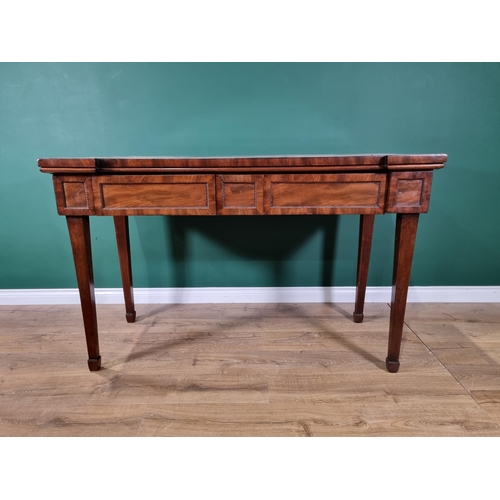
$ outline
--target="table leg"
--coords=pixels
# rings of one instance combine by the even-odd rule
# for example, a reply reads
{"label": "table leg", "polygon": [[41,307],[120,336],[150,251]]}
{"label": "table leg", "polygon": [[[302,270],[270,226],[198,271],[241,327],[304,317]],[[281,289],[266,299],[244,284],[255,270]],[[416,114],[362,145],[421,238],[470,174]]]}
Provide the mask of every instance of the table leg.
{"label": "table leg", "polygon": [[360,221],[357,270],[355,308],[353,314],[353,319],[355,323],[362,323],[364,316],[363,312],[364,308],[367,281],[372,241],[375,215],[360,215]]}
{"label": "table leg", "polygon": [[94,290],[89,216],[66,216],[67,222],[72,249],[77,278],[86,339],[89,358],[88,363],[90,371],[96,371],[100,369],[101,363],[101,357],[99,351],[98,332]]}
{"label": "table leg", "polygon": [[129,235],[128,216],[113,216],[114,221],[117,245],[118,250],[121,274],[126,312],[126,319],[129,324],[135,322],[136,317],[136,313],[134,305],[133,286],[131,267],[131,260]]}
{"label": "table leg", "polygon": [[400,366],[399,359],[407,296],[408,289],[419,216],[418,212],[417,214],[397,214],[393,276],[389,333],[388,354],[386,361],[387,370],[392,373],[397,372]]}

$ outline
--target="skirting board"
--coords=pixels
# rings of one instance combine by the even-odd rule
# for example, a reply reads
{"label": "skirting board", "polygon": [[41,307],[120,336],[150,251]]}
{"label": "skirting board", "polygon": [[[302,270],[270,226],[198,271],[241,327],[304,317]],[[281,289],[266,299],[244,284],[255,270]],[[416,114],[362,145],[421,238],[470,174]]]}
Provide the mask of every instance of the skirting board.
{"label": "skirting board", "polygon": [[[355,287],[259,287],[213,288],[134,288],[135,303],[142,304],[244,303],[322,303],[326,302],[345,303],[354,302],[355,294]],[[408,302],[477,303],[500,302],[500,286],[454,287],[409,287]],[[46,305],[79,304],[78,289],[9,289],[0,290],[0,305]],[[96,302],[100,304],[120,304],[124,302],[121,288],[102,288],[95,290]],[[366,303],[391,302],[391,287],[367,287]]]}

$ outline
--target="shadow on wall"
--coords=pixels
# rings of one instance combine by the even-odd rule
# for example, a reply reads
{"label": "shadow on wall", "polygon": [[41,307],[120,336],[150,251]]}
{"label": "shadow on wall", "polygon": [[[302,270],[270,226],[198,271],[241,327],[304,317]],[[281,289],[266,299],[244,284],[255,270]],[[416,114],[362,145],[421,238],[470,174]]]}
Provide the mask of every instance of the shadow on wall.
{"label": "shadow on wall", "polygon": [[[274,287],[287,286],[288,261],[305,245],[313,238],[320,236],[321,240],[320,259],[322,263],[319,286],[332,287],[333,280],[335,255],[339,221],[338,216],[314,216],[306,217],[298,216],[276,217],[229,216],[221,217],[178,217],[162,217],[162,224],[144,217],[136,220],[139,242],[145,261],[148,286],[158,286],[158,260],[174,263],[171,277],[161,286],[180,288],[193,286],[190,276],[189,267],[197,257],[206,255],[209,261],[213,255],[218,261],[243,259],[251,263],[267,261],[269,272],[265,285]],[[160,229],[163,234],[164,241],[159,245],[159,237],[151,238],[152,231],[157,234]],[[245,273],[253,273],[250,267]],[[329,296],[324,299],[329,302]]]}

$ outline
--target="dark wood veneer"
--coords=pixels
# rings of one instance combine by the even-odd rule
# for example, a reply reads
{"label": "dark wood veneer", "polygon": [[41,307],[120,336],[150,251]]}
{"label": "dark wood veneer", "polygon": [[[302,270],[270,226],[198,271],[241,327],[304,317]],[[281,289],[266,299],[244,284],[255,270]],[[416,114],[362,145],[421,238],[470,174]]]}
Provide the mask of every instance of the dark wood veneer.
{"label": "dark wood veneer", "polygon": [[143,176],[139,175],[106,175],[94,177],[93,182],[96,215],[215,215],[215,180],[213,175],[201,174],[199,175],[180,175],[176,176],[154,175]]}
{"label": "dark wood veneer", "polygon": [[385,174],[372,174],[361,173],[357,174],[269,174],[264,177],[264,210],[266,214],[287,215],[316,214],[344,214],[383,213],[386,179]]}
{"label": "dark wood veneer", "polygon": [[217,215],[261,215],[264,213],[263,204],[263,183],[264,175],[216,175],[216,188],[217,210]]}
{"label": "dark wood veneer", "polygon": [[447,155],[439,154],[431,155],[345,155],[333,156],[329,155],[299,156],[233,157],[218,158],[214,157],[137,157],[115,158],[56,158],[38,159],[38,165],[43,173],[125,173],[138,172],[151,173],[163,171],[179,173],[193,169],[202,172],[208,169],[212,172],[235,172],[243,168],[246,172],[262,171],[303,171],[308,172],[326,170],[369,171],[392,170],[431,170],[442,168],[447,159]]}

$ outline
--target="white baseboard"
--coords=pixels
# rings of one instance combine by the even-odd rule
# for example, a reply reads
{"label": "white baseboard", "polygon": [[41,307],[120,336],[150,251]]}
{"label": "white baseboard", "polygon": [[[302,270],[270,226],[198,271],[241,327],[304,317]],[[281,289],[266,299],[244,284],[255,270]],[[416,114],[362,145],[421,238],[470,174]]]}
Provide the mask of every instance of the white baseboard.
{"label": "white baseboard", "polygon": [[[225,288],[207,287],[205,288],[134,288],[134,297],[137,304],[177,303],[181,304],[202,303],[315,303],[334,302],[338,303],[353,302],[355,297],[355,287],[246,287]],[[500,302],[500,286],[452,287],[409,287],[408,302],[451,302],[474,303]],[[22,289],[0,290],[0,305],[46,305],[79,304],[78,289]],[[121,288],[103,288],[95,290],[96,302],[100,304],[120,304],[124,302]],[[390,302],[391,294],[391,287],[368,287],[366,295],[366,303]]]}

